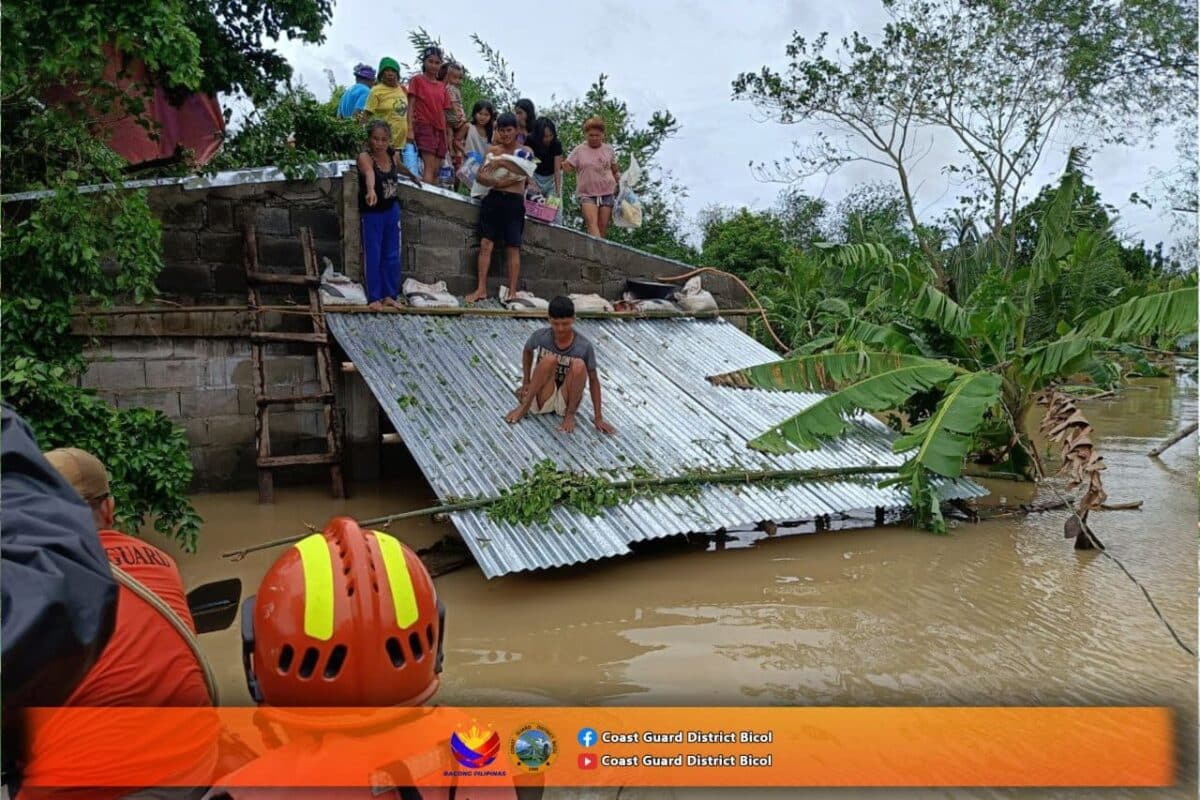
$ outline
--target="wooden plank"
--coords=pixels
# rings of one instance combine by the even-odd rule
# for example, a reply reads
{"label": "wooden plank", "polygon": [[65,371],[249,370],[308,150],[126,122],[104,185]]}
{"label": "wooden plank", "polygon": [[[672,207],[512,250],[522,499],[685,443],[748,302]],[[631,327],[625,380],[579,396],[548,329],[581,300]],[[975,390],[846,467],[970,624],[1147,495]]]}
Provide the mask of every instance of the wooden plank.
{"label": "wooden plank", "polygon": [[279,274],[252,271],[247,273],[247,280],[251,283],[270,285],[313,286],[319,286],[320,276]]}
{"label": "wooden plank", "polygon": [[[424,308],[408,306],[399,308],[385,307],[377,312],[362,306],[324,304],[322,309],[324,314],[393,314],[427,316],[479,316],[524,319],[547,319],[548,312],[542,309],[522,310],[511,310],[504,308],[466,306],[445,308]],[[612,311],[578,311],[576,317],[582,319],[714,319],[724,317],[757,316],[761,313],[756,309],[730,309],[693,314],[659,311]]]}
{"label": "wooden plank", "polygon": [[270,405],[279,405],[299,403],[311,403],[316,402],[333,403],[335,399],[333,392],[314,393],[298,395],[280,396],[256,396],[256,403],[261,406]]}
{"label": "wooden plank", "polygon": [[[329,353],[326,323],[322,311],[322,301],[317,285],[310,285],[308,289],[310,317],[314,334],[325,338],[325,343],[318,346],[314,355],[322,392],[333,394],[332,360]],[[345,498],[345,487],[341,464],[341,442],[338,430],[338,417],[335,405],[330,401],[322,410],[327,450],[334,458],[330,466],[331,493],[334,498]],[[300,232],[306,275],[319,278],[320,270],[312,232],[309,227],[301,227]]]}
{"label": "wooden plank", "polygon": [[309,465],[332,464],[338,462],[339,456],[335,453],[318,453],[313,454],[261,457],[257,460],[257,465],[261,468],[270,468],[299,465]]}
{"label": "wooden plank", "polygon": [[328,338],[325,334],[280,332],[269,332],[257,331],[250,334],[251,340],[257,342],[303,342],[323,345],[327,343]]}
{"label": "wooden plank", "polygon": [[[255,439],[257,460],[270,457],[270,434],[268,408],[255,405]],[[257,269],[257,254],[256,231],[252,224],[246,223],[243,228],[243,262],[247,277]],[[264,353],[262,345],[253,342],[251,346],[252,366],[252,380],[256,396],[265,395]],[[259,503],[273,503],[273,474],[268,470],[258,469]],[[247,302],[251,311],[256,312],[260,309],[262,304],[257,286],[248,280],[247,287]],[[255,333],[262,330],[262,316],[258,313],[253,313],[253,326]]]}

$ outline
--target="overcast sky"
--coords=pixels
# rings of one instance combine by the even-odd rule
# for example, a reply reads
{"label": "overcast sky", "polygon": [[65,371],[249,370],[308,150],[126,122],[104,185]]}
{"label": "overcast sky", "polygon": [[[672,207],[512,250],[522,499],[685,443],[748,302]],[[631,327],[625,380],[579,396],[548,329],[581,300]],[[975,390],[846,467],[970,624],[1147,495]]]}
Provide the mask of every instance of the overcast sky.
{"label": "overcast sky", "polygon": [[[503,54],[516,74],[518,88],[540,108],[552,98],[581,97],[600,73],[608,74],[611,93],[627,102],[637,121],[644,122],[654,110],[669,109],[679,121],[681,131],[662,148],[659,161],[690,191],[683,205],[690,222],[705,207],[715,203],[763,209],[773,205],[782,185],[757,181],[746,164],[751,160],[773,160],[791,154],[792,143],[807,136],[804,128],[765,122],[750,103],[731,100],[731,82],[739,72],[785,64],[784,48],[795,29],[810,37],[827,30],[835,40],[855,29],[873,35],[881,29],[885,18],[878,0],[844,0],[836,4],[810,0],[799,2],[668,0],[604,0],[583,4],[531,0],[518,4],[491,2],[396,3],[338,0],[325,45],[308,46],[285,42],[279,46],[304,82],[323,99],[328,93],[324,70],[332,69],[340,82],[349,84],[351,68],[359,61],[375,64],[386,54],[408,63],[414,59],[407,32],[423,26],[471,69],[483,69],[470,37],[474,32]],[[1129,238],[1173,242],[1171,215],[1129,203],[1130,193],[1153,193],[1153,171],[1174,169],[1174,136],[1168,132],[1135,148],[1111,148],[1094,153],[1089,170],[1105,201],[1119,208],[1122,232]],[[954,156],[953,148],[935,149],[922,163],[919,215],[930,220],[952,205],[960,192],[940,173],[940,166]],[[892,176],[870,165],[850,165],[832,177],[811,178],[800,185],[805,191],[835,204],[859,183]],[[1065,134],[1044,160],[1034,191],[1061,171],[1071,142]]]}

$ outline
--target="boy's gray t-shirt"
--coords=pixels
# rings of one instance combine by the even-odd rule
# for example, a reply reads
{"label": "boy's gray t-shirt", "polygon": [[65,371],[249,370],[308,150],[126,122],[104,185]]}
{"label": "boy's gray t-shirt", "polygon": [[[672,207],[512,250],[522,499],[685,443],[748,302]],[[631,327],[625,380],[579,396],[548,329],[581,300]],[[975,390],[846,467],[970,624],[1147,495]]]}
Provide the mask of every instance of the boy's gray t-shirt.
{"label": "boy's gray t-shirt", "polygon": [[581,359],[589,371],[596,370],[596,358],[592,343],[580,333],[574,332],[572,341],[569,347],[561,351],[555,344],[552,329],[548,327],[534,332],[529,338],[525,346],[525,350],[535,352],[535,364],[545,354]]}

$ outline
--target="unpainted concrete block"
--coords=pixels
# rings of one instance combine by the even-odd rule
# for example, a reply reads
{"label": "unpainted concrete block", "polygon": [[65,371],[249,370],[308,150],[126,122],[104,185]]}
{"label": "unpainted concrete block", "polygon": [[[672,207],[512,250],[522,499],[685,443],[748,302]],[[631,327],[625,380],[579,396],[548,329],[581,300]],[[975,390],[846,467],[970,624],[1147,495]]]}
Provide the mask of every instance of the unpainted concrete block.
{"label": "unpainted concrete block", "polygon": [[418,218],[419,242],[422,246],[451,248],[460,250],[466,246],[468,235],[468,228],[461,222],[438,217],[428,216]]}
{"label": "unpainted concrete block", "polygon": [[222,388],[218,389],[203,389],[179,392],[179,414],[185,417],[212,417],[239,413],[238,394],[237,389]]}
{"label": "unpainted concrete block", "polygon": [[172,419],[176,420],[181,416],[180,395],[178,391],[167,390],[149,391],[144,390],[140,391],[118,392],[116,396],[116,406],[121,409],[138,408],[145,408],[160,411]]}
{"label": "unpainted concrete block", "polygon": [[533,293],[537,296],[548,300],[556,296],[571,293],[578,293],[575,288],[569,288],[567,281],[557,280],[530,278],[524,282],[527,290]]}
{"label": "unpainted concrete block", "polygon": [[203,468],[197,470],[197,475],[206,476],[201,479],[205,487],[213,489],[228,488],[230,477],[237,474],[241,456],[239,448],[231,446],[222,447],[205,447],[201,448],[200,462]]}
{"label": "unpainted concrete block", "polygon": [[217,295],[242,298],[246,297],[247,286],[245,265],[239,260],[240,261],[215,264],[212,269],[212,282],[213,290]]}
{"label": "unpainted concrete block", "polygon": [[120,360],[130,358],[140,358],[145,360],[170,358],[174,356],[174,348],[172,339],[164,337],[160,338],[119,338],[111,341],[111,350],[114,360]]}
{"label": "unpainted concrete block", "polygon": [[205,261],[241,265],[243,258],[243,243],[242,236],[237,233],[224,233],[202,232],[199,236],[198,242],[200,258]]}
{"label": "unpainted concrete block", "polygon": [[199,230],[205,226],[206,220],[206,208],[203,198],[184,195],[184,201],[171,204],[165,207],[161,212],[160,218],[165,229]]}
{"label": "unpainted concrete block", "polygon": [[295,238],[282,238],[263,236],[258,236],[259,264],[286,267],[298,274],[302,273],[304,265],[303,248],[299,240]]}
{"label": "unpainted concrete block", "polygon": [[581,268],[580,263],[572,259],[554,254],[541,259],[537,268],[530,267],[530,276],[546,280],[564,281],[573,286],[581,279]]}
{"label": "unpainted concrete block", "polygon": [[196,298],[212,294],[212,270],[208,264],[197,263],[193,262],[186,263],[168,263],[160,273],[156,282],[159,291],[167,295]]}
{"label": "unpainted concrete block", "polygon": [[292,235],[291,213],[288,208],[272,207],[263,207],[257,209],[254,219],[257,236],[278,236],[287,237]]}
{"label": "unpainted concrete block", "polygon": [[236,355],[211,358],[208,365],[208,378],[210,387],[231,388],[243,386],[253,388],[253,364],[251,358],[247,355]]}
{"label": "unpainted concrete block", "polygon": [[341,239],[341,222],[335,207],[325,208],[297,208],[292,210],[291,218],[296,234],[299,235],[301,229],[308,226],[315,240],[330,240],[336,242]]}
{"label": "unpainted concrete block", "polygon": [[145,362],[146,387],[151,388],[168,388],[172,387],[189,388],[201,388],[205,386],[208,378],[207,361],[203,360],[149,360]]}
{"label": "unpainted concrete block", "polygon": [[165,262],[194,262],[197,258],[197,234],[193,231],[168,229],[163,231],[162,238],[163,257]]}
{"label": "unpainted concrete block", "polygon": [[83,377],[86,387],[118,391],[134,391],[146,388],[146,379],[145,362],[140,359],[115,361],[100,361],[92,363]]}
{"label": "unpainted concrete block", "polygon": [[210,196],[207,199],[207,229],[215,231],[232,231],[237,230],[235,223],[234,205],[230,199]]}
{"label": "unpainted concrete block", "polygon": [[219,447],[240,447],[254,444],[255,428],[255,418],[250,415],[235,414],[208,418],[207,423],[207,445]]}

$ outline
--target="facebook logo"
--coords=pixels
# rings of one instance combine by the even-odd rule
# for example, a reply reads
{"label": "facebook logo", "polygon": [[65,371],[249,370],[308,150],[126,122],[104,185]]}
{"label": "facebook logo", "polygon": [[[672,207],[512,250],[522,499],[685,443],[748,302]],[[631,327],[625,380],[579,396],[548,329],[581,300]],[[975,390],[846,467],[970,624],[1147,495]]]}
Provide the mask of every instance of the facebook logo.
{"label": "facebook logo", "polygon": [[580,730],[577,736],[577,741],[582,747],[589,748],[595,744],[598,740],[598,736],[596,730],[589,727],[585,727]]}

